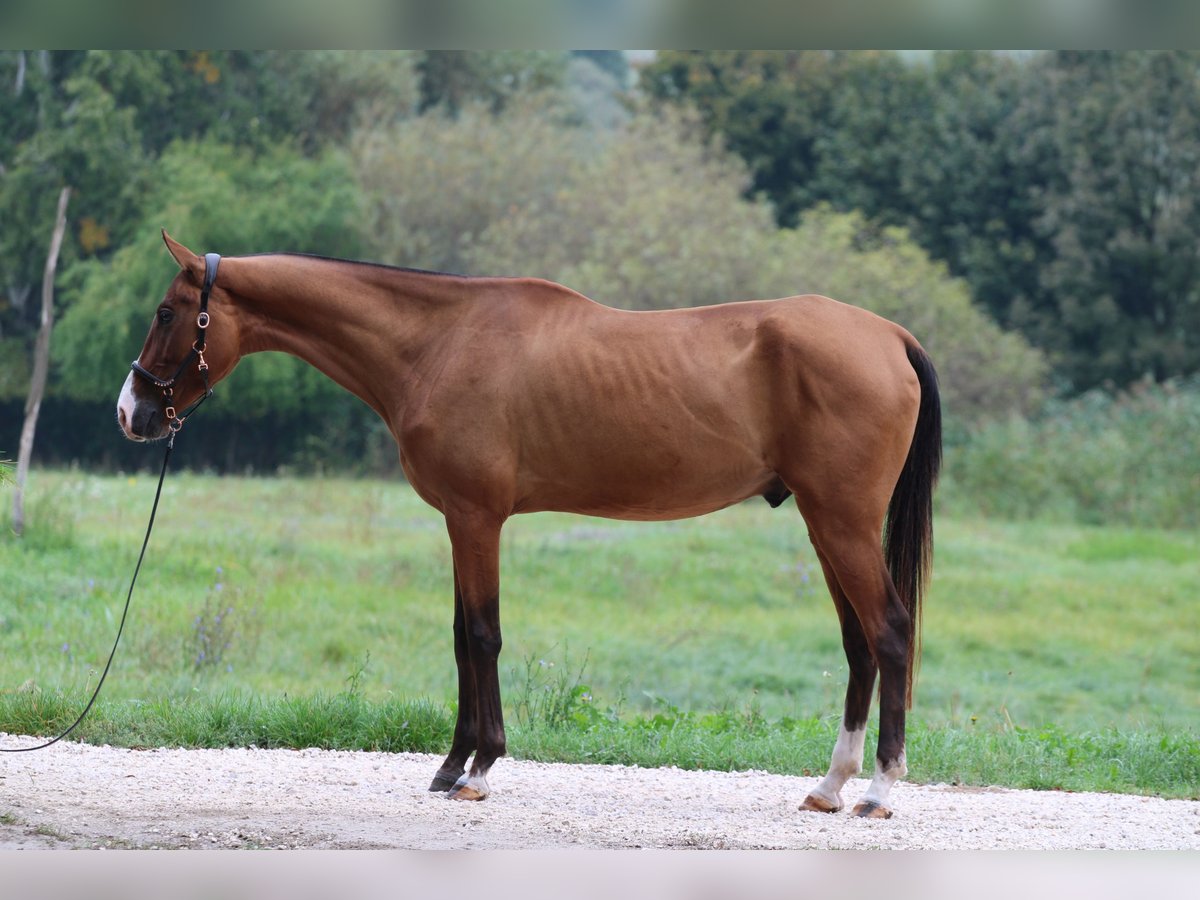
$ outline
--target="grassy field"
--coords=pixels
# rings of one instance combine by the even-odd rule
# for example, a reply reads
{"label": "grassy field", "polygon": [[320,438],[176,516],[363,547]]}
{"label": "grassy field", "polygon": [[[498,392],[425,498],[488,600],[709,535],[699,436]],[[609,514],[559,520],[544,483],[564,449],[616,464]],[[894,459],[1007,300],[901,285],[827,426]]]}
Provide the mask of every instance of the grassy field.
{"label": "grassy field", "polygon": [[[824,765],[840,709],[846,669],[834,612],[798,513],[756,501],[698,520],[653,525],[544,514],[511,520],[502,543],[504,647],[501,669],[515,752],[623,760],[617,721],[657,734],[696,731],[713,747],[742,738],[814,748],[777,768],[799,771]],[[449,547],[440,518],[402,484],[366,481],[215,478],[189,474],[170,477],[126,636],[100,707],[100,721],[135,731],[137,719],[252,715],[255,703],[278,704],[259,718],[287,717],[288,704],[334,701],[364,717],[430,720],[426,741],[436,750],[454,692]],[[1034,785],[1048,774],[1043,755],[1094,759],[1106,773],[1086,783],[1112,789],[1146,781],[1120,776],[1136,746],[1150,768],[1185,756],[1181,785],[1142,788],[1194,796],[1200,700],[1200,539],[1193,533],[942,518],[938,519],[936,571],[927,610],[910,754],[915,778],[1005,780],[1016,753]],[[95,677],[111,645],[154,486],[151,479],[37,471],[31,478],[30,531],[24,541],[0,537],[0,720],[3,730],[35,696],[45,713],[57,691],[72,699]],[[715,751],[731,765],[761,765],[762,752],[746,744]],[[556,699],[576,726],[554,737],[546,704]],[[953,761],[981,753],[980,774],[964,775]]]}

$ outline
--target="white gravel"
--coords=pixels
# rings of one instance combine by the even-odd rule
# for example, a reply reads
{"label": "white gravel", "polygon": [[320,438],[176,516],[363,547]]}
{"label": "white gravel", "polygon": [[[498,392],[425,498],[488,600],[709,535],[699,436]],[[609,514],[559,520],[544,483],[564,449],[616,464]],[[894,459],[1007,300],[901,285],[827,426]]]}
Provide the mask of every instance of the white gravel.
{"label": "white gravel", "polygon": [[[899,784],[892,793],[893,820],[879,821],[801,812],[796,808],[817,779],[752,772],[724,773],[604,766],[549,764],[501,759],[491,773],[492,797],[480,803],[459,803],[425,790],[441,759],[430,755],[302,750],[130,750],[65,742],[43,751],[0,756],[0,849],[21,847],[248,848],[713,848],[1026,849],[1126,848],[1200,849],[1200,802],[1119,795]],[[0,747],[29,746],[35,739],[0,734]],[[843,792],[850,806],[867,785],[856,779]]]}

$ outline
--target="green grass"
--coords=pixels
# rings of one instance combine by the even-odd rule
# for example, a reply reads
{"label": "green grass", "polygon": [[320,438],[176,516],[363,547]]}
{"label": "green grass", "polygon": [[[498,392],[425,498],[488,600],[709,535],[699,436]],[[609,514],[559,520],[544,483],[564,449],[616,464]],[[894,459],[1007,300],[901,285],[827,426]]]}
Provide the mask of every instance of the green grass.
{"label": "green grass", "polygon": [[[170,477],[124,642],[84,739],[129,744],[320,746],[445,750],[454,687],[449,549],[441,519],[402,484],[363,481],[218,478],[187,474]],[[501,667],[513,755],[818,773],[828,760],[847,675],[836,619],[801,521],[790,505],[774,511],[759,501],[696,520],[643,525],[547,514],[512,519],[502,542],[504,649]],[[910,736],[910,768],[917,779],[1196,795],[1200,680],[1200,539],[1193,533],[939,517],[935,579],[927,602],[922,666]],[[152,479],[38,471],[30,476],[29,529],[25,541],[0,536],[0,729],[52,731],[46,723],[69,723],[108,653],[153,492]]]}

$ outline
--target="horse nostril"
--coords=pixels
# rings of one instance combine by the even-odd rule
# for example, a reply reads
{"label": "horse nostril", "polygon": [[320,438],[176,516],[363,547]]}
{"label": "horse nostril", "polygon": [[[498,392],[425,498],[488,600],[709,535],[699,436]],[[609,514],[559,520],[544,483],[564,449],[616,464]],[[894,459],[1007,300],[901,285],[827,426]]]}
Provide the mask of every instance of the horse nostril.
{"label": "horse nostril", "polygon": [[144,438],[152,435],[156,432],[160,415],[157,409],[150,405],[139,405],[133,411],[130,423],[130,432],[136,436]]}
{"label": "horse nostril", "polygon": [[127,417],[124,409],[118,408],[118,418],[119,424],[124,431],[129,431]]}

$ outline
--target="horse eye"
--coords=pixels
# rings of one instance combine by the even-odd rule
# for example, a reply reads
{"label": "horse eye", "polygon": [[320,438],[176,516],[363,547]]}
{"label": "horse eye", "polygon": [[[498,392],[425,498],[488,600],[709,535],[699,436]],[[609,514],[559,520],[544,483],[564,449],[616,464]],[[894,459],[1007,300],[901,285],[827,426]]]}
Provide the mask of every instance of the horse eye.
{"label": "horse eye", "polygon": [[159,322],[165,325],[170,323],[174,317],[174,312],[168,308],[162,308],[158,310],[157,317]]}

